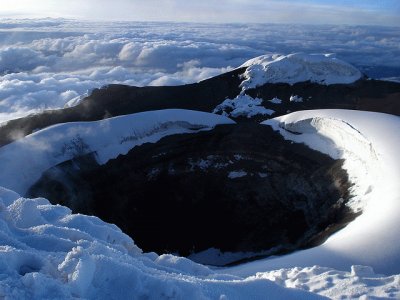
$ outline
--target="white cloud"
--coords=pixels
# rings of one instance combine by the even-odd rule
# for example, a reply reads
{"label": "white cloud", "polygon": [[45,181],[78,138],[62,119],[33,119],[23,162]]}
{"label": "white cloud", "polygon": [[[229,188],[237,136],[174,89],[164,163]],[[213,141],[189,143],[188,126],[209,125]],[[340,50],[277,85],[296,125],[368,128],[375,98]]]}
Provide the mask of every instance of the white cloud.
{"label": "white cloud", "polygon": [[25,71],[30,71],[34,69],[38,66],[45,64],[47,60],[51,60],[51,58],[46,59],[40,52],[31,49],[26,47],[8,47],[0,50],[0,73],[11,73]]}
{"label": "white cloud", "polygon": [[362,26],[320,26],[261,24],[228,24],[150,23],[96,23],[57,19],[27,20],[2,19],[0,23],[0,122],[9,119],[46,108],[56,108],[63,107],[65,103],[97,87],[112,83],[118,83],[141,86],[148,85],[174,85],[195,82],[225,72],[251,58],[267,53],[279,53],[286,54],[294,52],[323,53],[336,53],[339,58],[359,66],[365,66],[369,74],[385,77],[400,77],[400,56],[398,28]]}
{"label": "white cloud", "polygon": [[118,58],[122,61],[130,61],[132,62],[136,60],[140,54],[142,49],[139,43],[130,42],[130,43],[125,44],[122,48],[119,54],[118,53]]}

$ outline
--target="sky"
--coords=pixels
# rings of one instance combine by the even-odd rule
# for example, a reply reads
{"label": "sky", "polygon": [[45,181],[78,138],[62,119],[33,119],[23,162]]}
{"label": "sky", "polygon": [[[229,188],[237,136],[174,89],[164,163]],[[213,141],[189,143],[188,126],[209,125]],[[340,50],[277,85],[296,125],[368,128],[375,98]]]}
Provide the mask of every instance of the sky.
{"label": "sky", "polygon": [[84,0],[0,0],[0,17],[22,18],[27,17],[61,17],[93,20],[120,21],[165,21],[188,22],[207,22],[230,23],[234,22],[259,23],[286,23],[319,24],[378,25],[389,26],[400,26],[400,0],[340,0],[336,1],[330,0],[288,0],[284,1],[270,0],[207,0],[199,1],[177,0]]}

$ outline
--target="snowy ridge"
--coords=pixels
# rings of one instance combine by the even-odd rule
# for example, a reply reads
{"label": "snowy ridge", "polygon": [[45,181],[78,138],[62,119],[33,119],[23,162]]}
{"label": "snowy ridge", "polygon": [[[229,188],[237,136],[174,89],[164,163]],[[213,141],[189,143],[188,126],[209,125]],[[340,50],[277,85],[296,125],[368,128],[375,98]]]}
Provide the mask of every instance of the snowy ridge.
{"label": "snowy ridge", "polygon": [[[285,131],[281,131],[283,136],[293,141],[306,143],[311,148],[327,154],[335,159],[345,159],[343,167],[349,174],[349,178],[354,186],[350,189],[353,197],[349,204],[354,211],[361,211],[368,201],[368,194],[371,190],[373,185],[379,178],[381,172],[377,154],[371,142],[359,131],[346,121],[340,119],[325,117],[314,117],[314,118],[302,120],[291,123],[279,122],[279,127]],[[293,135],[292,132],[297,133],[301,133],[301,135]]]}
{"label": "snowy ridge", "polygon": [[310,147],[337,158],[345,159],[344,167],[355,184],[352,190],[354,198],[351,204],[355,209],[362,209],[362,215],[331,237],[322,246],[298,252],[278,258],[265,260],[229,269],[232,274],[247,275],[265,270],[293,267],[304,267],[314,265],[319,265],[348,271],[353,264],[372,266],[377,272],[387,274],[395,274],[400,272],[400,243],[399,237],[400,220],[398,216],[400,209],[400,187],[398,183],[400,176],[398,149],[400,149],[400,137],[393,133],[400,132],[400,118],[396,116],[371,112],[339,110],[311,110],[297,112],[270,120],[263,123],[279,130],[284,137],[295,142],[304,143]]}
{"label": "snowy ridge", "polygon": [[257,57],[248,61],[241,66],[247,68],[244,74],[244,80],[240,86],[245,90],[261,86],[267,83],[283,83],[294,84],[300,82],[304,82],[308,81],[326,85],[335,84],[349,84],[358,80],[362,77],[362,73],[357,69],[351,65],[345,62],[335,58],[328,54],[312,54],[294,53],[296,54],[284,55],[274,54]]}
{"label": "snowy ridge", "polygon": [[99,163],[103,164],[121,154],[125,154],[134,147],[149,142],[153,143],[158,141],[163,137],[174,134],[196,132],[200,130],[209,130],[219,124],[231,124],[235,122],[226,117],[202,112],[174,109],[168,110],[152,111],[117,117],[94,122],[77,122],[55,125],[39,131],[5,146],[0,148],[0,164],[2,168],[0,172],[0,185],[13,190],[21,194],[25,194],[28,188],[39,179],[44,171],[58,164],[75,157],[94,152]]}

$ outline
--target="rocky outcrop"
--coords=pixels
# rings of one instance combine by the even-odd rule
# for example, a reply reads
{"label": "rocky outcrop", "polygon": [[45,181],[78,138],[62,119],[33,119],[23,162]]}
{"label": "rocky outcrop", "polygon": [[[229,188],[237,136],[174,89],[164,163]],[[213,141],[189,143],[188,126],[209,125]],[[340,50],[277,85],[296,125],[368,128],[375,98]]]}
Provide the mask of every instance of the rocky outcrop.
{"label": "rocky outcrop", "polygon": [[[264,106],[277,111],[273,117],[283,115],[289,111],[291,112],[310,109],[350,109],[381,112],[400,115],[400,83],[375,80],[360,80],[354,83],[346,85],[342,84],[328,85],[322,85],[308,82],[302,83],[297,83],[292,85],[286,84],[266,84],[258,88],[246,91],[250,96],[265,99]],[[282,104],[274,104],[267,100],[276,97],[282,100]],[[304,101],[298,102],[290,101],[290,97],[294,95],[301,97]]]}

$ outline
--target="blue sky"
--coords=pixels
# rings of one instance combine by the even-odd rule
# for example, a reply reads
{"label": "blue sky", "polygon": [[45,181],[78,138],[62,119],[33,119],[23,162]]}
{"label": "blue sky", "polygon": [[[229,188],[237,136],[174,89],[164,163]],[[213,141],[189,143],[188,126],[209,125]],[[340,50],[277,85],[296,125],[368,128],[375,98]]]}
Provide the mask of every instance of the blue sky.
{"label": "blue sky", "polygon": [[270,0],[205,0],[200,1],[178,0],[87,0],[83,1],[79,0],[1,0],[0,17],[59,17],[104,20],[161,21],[226,22],[282,23],[322,24],[379,25],[400,26],[400,1],[396,0],[340,0],[336,1],[330,0],[321,1],[315,0],[284,1]]}

